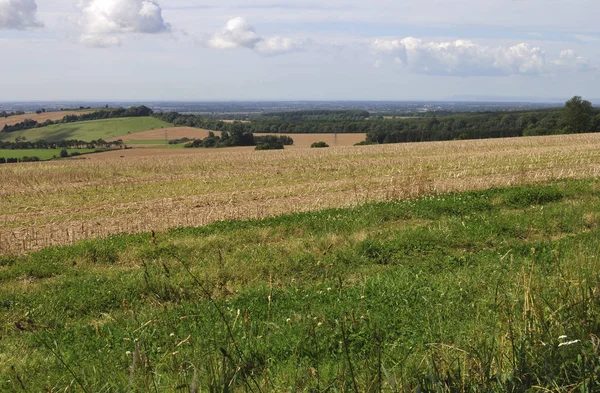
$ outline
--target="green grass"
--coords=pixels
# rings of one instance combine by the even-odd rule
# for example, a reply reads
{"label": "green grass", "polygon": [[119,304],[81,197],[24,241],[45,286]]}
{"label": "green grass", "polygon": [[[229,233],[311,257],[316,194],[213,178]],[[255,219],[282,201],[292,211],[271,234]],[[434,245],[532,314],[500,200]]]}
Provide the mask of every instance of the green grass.
{"label": "green grass", "polygon": [[[19,158],[37,156],[41,160],[47,160],[51,159],[55,157],[60,157],[60,153],[61,149],[32,149],[20,150],[0,149],[0,157],[9,158]],[[94,150],[90,149],[67,149],[70,155],[71,153],[76,152],[83,154],[94,152]]]}
{"label": "green grass", "polygon": [[100,139],[107,139],[132,133],[161,128],[170,127],[170,124],[151,117],[137,117],[133,118],[128,118],[108,119],[62,124],[58,124],[45,127],[7,133],[0,133],[0,140],[7,141],[13,141],[18,137],[24,137],[30,141],[39,140],[56,141],[68,139],[74,139],[88,141]]}
{"label": "green grass", "polygon": [[425,197],[421,199],[286,216],[257,221],[230,221],[199,228],[182,228],[163,234],[121,235],[16,257],[0,255],[0,391],[84,391],[93,392],[148,391],[265,392],[269,391],[344,392],[452,392],[599,391],[600,354],[600,183],[596,180],[556,182],[552,184]]}

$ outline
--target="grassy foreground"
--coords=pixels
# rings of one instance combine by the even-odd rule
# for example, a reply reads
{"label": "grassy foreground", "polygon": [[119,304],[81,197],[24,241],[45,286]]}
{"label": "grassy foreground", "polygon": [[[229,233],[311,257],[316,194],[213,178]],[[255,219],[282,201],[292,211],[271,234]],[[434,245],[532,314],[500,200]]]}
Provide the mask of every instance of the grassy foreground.
{"label": "grassy foreground", "polygon": [[90,141],[100,139],[107,139],[137,132],[160,128],[169,127],[170,124],[151,117],[134,117],[132,118],[122,118],[98,120],[52,125],[50,126],[6,133],[0,133],[0,140],[7,141],[14,141],[18,137],[24,137],[28,140],[32,141],[37,140],[57,141],[71,139]]}
{"label": "grassy foreground", "polygon": [[199,228],[177,229],[164,234],[121,235],[21,256],[0,256],[0,391],[133,392],[159,391],[204,392],[331,391],[368,392],[391,391],[451,392],[599,391],[600,358],[600,183],[596,180],[566,180],[541,185],[425,197],[420,199],[293,215],[257,221],[230,221]]}

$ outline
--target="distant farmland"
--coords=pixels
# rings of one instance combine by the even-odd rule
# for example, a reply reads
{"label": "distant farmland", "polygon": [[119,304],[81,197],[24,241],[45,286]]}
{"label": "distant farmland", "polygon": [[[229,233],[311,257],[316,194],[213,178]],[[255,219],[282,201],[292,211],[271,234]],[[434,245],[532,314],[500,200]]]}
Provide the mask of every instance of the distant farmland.
{"label": "distant farmland", "polygon": [[56,141],[68,139],[76,139],[86,141],[101,139],[107,139],[147,130],[166,127],[170,127],[170,124],[151,117],[135,117],[133,118],[119,118],[70,123],[50,125],[50,126],[6,133],[0,131],[0,140],[7,141],[13,141],[19,137],[24,137],[28,140],[38,140],[43,139],[49,141]]}
{"label": "distant farmland", "polygon": [[[121,139],[125,142],[133,141],[140,143],[145,140],[155,142],[161,140],[167,141],[168,140],[180,139],[186,137],[192,139],[205,139],[211,131],[203,129],[190,127],[169,127],[169,128],[149,130],[110,139],[111,140]],[[366,134],[277,134],[255,133],[254,136],[277,135],[288,135],[294,140],[294,144],[286,148],[302,147],[301,148],[309,147],[313,142],[324,141],[332,147],[339,146],[351,146],[357,143],[365,140]],[[213,131],[215,134],[220,135],[219,131]]]}
{"label": "distant farmland", "polygon": [[261,152],[239,149],[197,149],[204,154],[176,154],[177,150],[170,151],[168,156],[156,157],[108,158],[102,161],[84,160],[6,165],[0,169],[0,182],[5,186],[0,191],[0,252],[22,252],[124,232],[162,231],[173,227],[202,225],[221,220],[258,218],[291,213],[357,205],[362,203],[410,198],[426,194],[481,189],[525,183],[535,183],[552,179],[600,176],[600,134],[577,134],[579,135],[349,147],[318,149],[295,149]]}
{"label": "distant farmland", "polygon": [[39,122],[37,123],[42,123],[47,120],[53,120],[51,121],[61,120],[64,116],[71,115],[80,115],[84,113],[88,113],[94,111],[91,109],[89,110],[61,111],[39,113],[41,114],[30,113],[22,115],[10,116],[6,118],[0,116],[0,132],[5,125],[13,125],[22,122],[27,119],[33,120]]}

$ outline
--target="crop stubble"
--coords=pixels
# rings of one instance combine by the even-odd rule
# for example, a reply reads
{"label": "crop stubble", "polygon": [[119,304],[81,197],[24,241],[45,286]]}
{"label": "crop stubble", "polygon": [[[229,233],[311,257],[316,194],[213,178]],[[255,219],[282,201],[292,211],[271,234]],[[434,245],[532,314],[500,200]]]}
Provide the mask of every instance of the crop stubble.
{"label": "crop stubble", "polygon": [[349,147],[322,149],[293,149],[281,151],[263,151],[215,149],[202,154],[70,161],[8,165],[0,167],[0,182],[5,185],[0,191],[0,253],[20,253],[123,232],[162,231],[175,227],[204,225],[221,220],[257,218],[336,207],[345,207],[363,203],[416,197],[424,194],[471,190],[538,182],[558,178],[597,177],[600,173],[600,134],[579,135]]}

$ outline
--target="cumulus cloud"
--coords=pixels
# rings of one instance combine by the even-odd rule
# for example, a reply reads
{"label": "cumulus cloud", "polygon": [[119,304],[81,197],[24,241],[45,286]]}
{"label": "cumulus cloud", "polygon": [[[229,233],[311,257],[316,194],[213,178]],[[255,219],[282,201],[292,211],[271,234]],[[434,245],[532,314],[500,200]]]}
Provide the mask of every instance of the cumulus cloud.
{"label": "cumulus cloud", "polygon": [[209,47],[217,49],[226,49],[245,48],[253,50],[262,55],[268,56],[272,56],[301,51],[305,50],[308,44],[308,40],[303,40],[277,36],[266,38],[261,37],[256,31],[254,27],[243,18],[238,17],[228,21],[223,29],[216,33],[210,35],[206,38],[205,43]]}
{"label": "cumulus cloud", "polygon": [[597,70],[598,67],[590,64],[588,59],[578,55],[572,50],[563,50],[555,61],[552,62],[552,64],[562,71],[578,71],[583,72]]}
{"label": "cumulus cloud", "polygon": [[262,39],[256,32],[253,26],[248,23],[245,19],[238,17],[228,21],[222,30],[210,36],[207,43],[210,47],[218,49],[230,49],[243,47],[246,48],[253,49]]}
{"label": "cumulus cloud", "polygon": [[35,0],[0,0],[0,29],[9,29],[24,30],[43,26],[43,24],[38,21],[36,16],[37,12],[37,5]]}
{"label": "cumulus cloud", "polygon": [[156,34],[169,31],[172,26],[164,21],[161,7],[154,0],[85,0],[80,4],[81,14],[79,22],[82,31],[80,42],[92,47],[106,47],[120,44],[122,36],[127,33]]}
{"label": "cumulus cloud", "polygon": [[402,39],[376,39],[371,46],[372,51],[380,57],[377,64],[381,64],[383,58],[392,58],[395,62],[404,66],[413,72],[432,75],[461,76],[492,76],[517,74],[530,75],[543,73],[547,64],[545,52],[539,48],[523,43],[507,48],[480,45],[467,40],[459,40],[447,42],[425,42],[419,39],[409,37]]}

